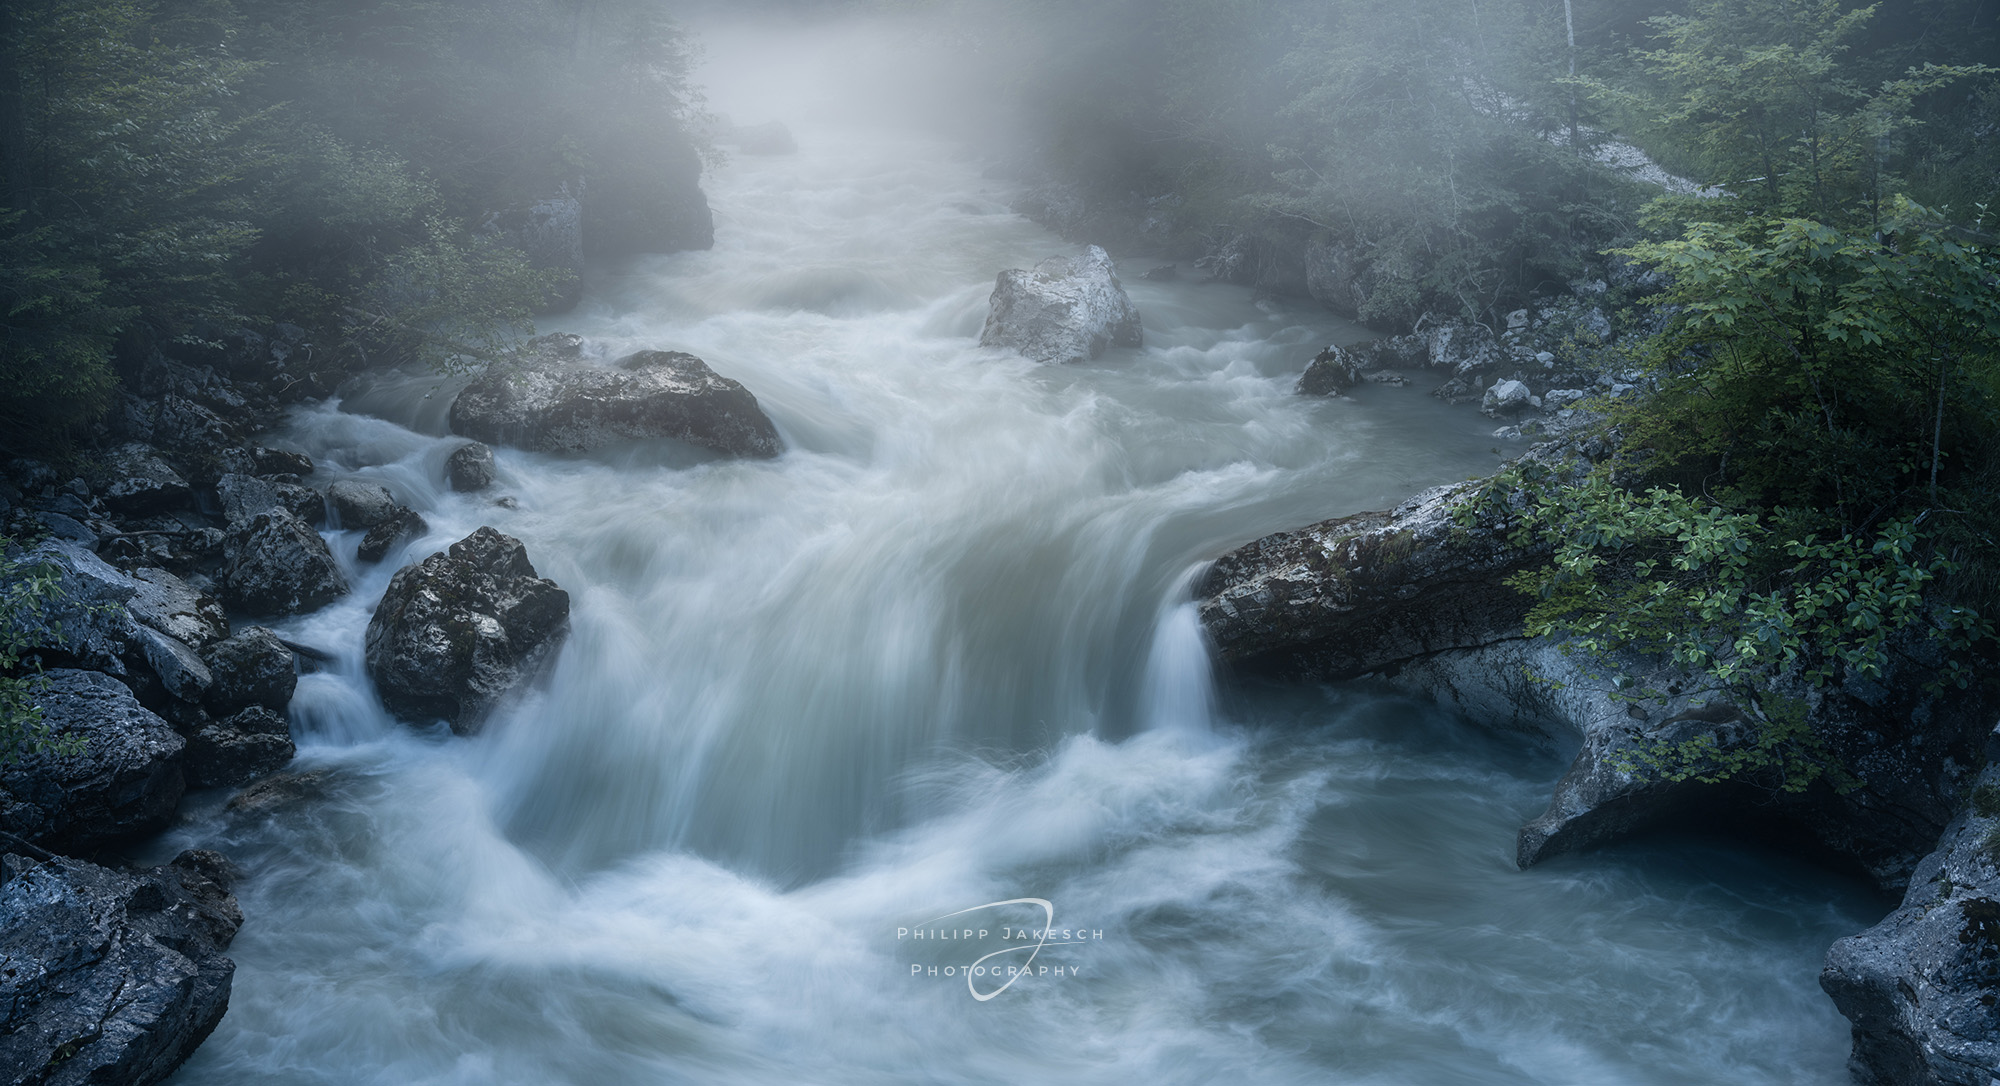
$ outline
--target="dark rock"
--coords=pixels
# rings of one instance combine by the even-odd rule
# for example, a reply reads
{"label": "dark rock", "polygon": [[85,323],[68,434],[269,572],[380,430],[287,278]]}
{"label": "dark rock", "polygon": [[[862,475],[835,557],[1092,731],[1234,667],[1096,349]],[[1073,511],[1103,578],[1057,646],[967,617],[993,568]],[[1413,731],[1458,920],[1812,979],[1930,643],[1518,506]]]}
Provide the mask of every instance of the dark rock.
{"label": "dark rock", "polygon": [[220,602],[164,569],[147,567],[134,570],[130,575],[138,591],[127,603],[134,618],[143,624],[197,649],[202,649],[228,635],[228,621]]}
{"label": "dark rock", "polygon": [[80,738],[83,748],[75,753],[29,753],[0,772],[0,829],[54,850],[82,850],[165,828],[184,791],[184,740],[163,720],[140,705],[126,686],[102,673],[57,668],[46,674],[46,686],[34,696],[54,739]]}
{"label": "dark rock", "polygon": [[275,633],[265,627],[251,626],[209,647],[205,656],[212,678],[205,701],[213,712],[226,717],[252,705],[282,712],[289,703],[297,683],[294,653]]}
{"label": "dark rock", "polygon": [[602,154],[593,154],[598,170],[587,175],[582,224],[584,253],[592,260],[640,253],[712,248],[714,241],[713,215],[698,184],[702,167],[698,154],[688,141],[669,131],[658,131]]}
{"label": "dark rock", "polygon": [[751,393],[739,383],[717,375],[697,357],[675,352],[641,351],[605,367],[580,359],[575,337],[546,337],[532,343],[517,364],[495,364],[457,396],[449,414],[452,432],[484,442],[506,444],[537,451],[584,451],[622,440],[665,437],[736,456],[775,457],[783,451],[783,442]]}
{"label": "dark rock", "polygon": [[133,644],[147,671],[157,678],[165,692],[172,698],[182,702],[199,703],[212,681],[211,673],[193,648],[152,628],[135,623]]}
{"label": "dark rock", "polygon": [[430,530],[427,521],[414,511],[398,506],[392,516],[371,528],[358,545],[356,555],[358,561],[371,564],[381,562],[393,547],[408,540],[419,538]]}
{"label": "dark rock", "polygon": [[473,442],[452,451],[446,462],[446,474],[449,484],[454,491],[465,492],[476,492],[490,486],[494,480],[496,464],[491,449],[483,443]]}
{"label": "dark rock", "polygon": [[229,603],[251,614],[286,615],[312,610],[331,602],[348,591],[346,579],[323,539],[304,520],[284,511],[271,511],[235,523],[224,545],[224,589]]}
{"label": "dark rock", "polygon": [[264,513],[283,512],[312,525],[323,524],[326,516],[325,502],[318,493],[304,486],[237,473],[225,473],[218,478],[215,488],[226,519],[233,527]]}
{"label": "dark rock", "polygon": [[314,470],[314,464],[310,457],[302,453],[259,446],[252,449],[252,473],[261,476],[287,476],[302,477],[311,475]]}
{"label": "dark rock", "polygon": [[192,491],[185,479],[154,454],[154,450],[142,444],[128,443],[113,450],[109,456],[108,470],[110,478],[103,491],[104,505],[115,513],[130,515],[153,513],[187,505],[192,500]]}
{"label": "dark rock", "polygon": [[981,345],[1012,348],[1034,361],[1044,363],[1078,363],[1098,358],[1109,346],[1136,347],[1143,343],[1139,315],[1118,281],[1111,260],[1101,247],[1090,246],[1080,258],[1054,257],[1040,263],[1032,271],[1013,269],[1000,273],[991,300],[991,312],[982,332]]}
{"label": "dark rock", "polygon": [[391,519],[401,507],[387,488],[378,484],[352,479],[343,479],[333,483],[327,488],[326,499],[339,527],[344,529],[369,528]]}
{"label": "dark rock", "polygon": [[226,805],[227,810],[251,814],[267,814],[306,800],[324,796],[332,775],[327,769],[302,772],[276,774],[253,783],[231,798]]}
{"label": "dark rock", "polygon": [[1348,242],[1315,241],[1307,245],[1304,254],[1304,267],[1308,294],[1327,309],[1353,320],[1363,319],[1364,312],[1372,316],[1371,298],[1376,288],[1376,277],[1371,266],[1361,258],[1359,248]]}
{"label": "dark rock", "polygon": [[296,749],[285,718],[262,706],[251,706],[223,720],[207,724],[188,739],[187,769],[190,787],[215,787],[241,784],[282,768],[295,757]]}
{"label": "dark rock", "polygon": [[1314,357],[1298,381],[1295,390],[1298,394],[1325,396],[1336,395],[1346,392],[1361,382],[1367,362],[1362,355],[1339,346],[1329,346]]}
{"label": "dark rock", "polygon": [[78,544],[85,548],[95,548],[99,541],[98,535],[78,520],[68,515],[49,511],[43,511],[36,514],[36,518],[53,538],[67,542]]}
{"label": "dark rock", "polygon": [[240,925],[241,913],[228,888],[230,866],[216,853],[188,851],[163,867],[124,873],[72,858],[7,856],[8,877],[0,893],[0,999],[7,1009],[7,1030],[0,1034],[0,1074],[11,1082],[55,1086],[98,1084],[149,1086],[167,1077],[205,1040],[227,1010],[234,965],[223,953]]}
{"label": "dark rock", "polygon": [[1852,1024],[1853,1050],[1850,1066],[1857,1082],[1895,1086],[1988,1086],[2000,1071],[2000,931],[2000,801],[2000,766],[1982,773],[1974,805],[1951,822],[1936,850],[1917,865],[1899,909],[1871,929],[1835,943],[1828,953],[1819,983]]}
{"label": "dark rock", "polygon": [[448,550],[397,572],[368,626],[366,636],[366,667],[388,709],[408,720],[446,719],[460,735],[476,731],[494,704],[532,679],[538,668],[559,645],[567,629],[569,597],[560,587],[538,576],[519,541],[484,526]]}

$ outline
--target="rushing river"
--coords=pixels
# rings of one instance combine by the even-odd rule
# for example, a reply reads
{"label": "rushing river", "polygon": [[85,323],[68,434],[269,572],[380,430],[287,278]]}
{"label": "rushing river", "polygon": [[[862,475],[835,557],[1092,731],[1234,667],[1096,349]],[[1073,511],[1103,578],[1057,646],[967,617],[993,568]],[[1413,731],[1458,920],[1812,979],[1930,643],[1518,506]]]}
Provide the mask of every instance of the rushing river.
{"label": "rushing river", "polygon": [[[1512,844],[1565,766],[1561,744],[1483,732],[1424,706],[1357,690],[1213,682],[1188,595],[1200,562],[1262,533],[1387,503],[1495,464],[1493,424],[1411,388],[1371,387],[1338,403],[1292,396],[1295,374],[1321,343],[1360,335],[1323,312],[1215,284],[1146,282],[1124,263],[1148,345],[1078,367],[1042,367],[975,345],[995,272],[1069,248],[1005,208],[1007,190],[947,144],[904,135],[801,125],[798,156],[737,159],[707,179],[719,221],[715,250],[648,259],[594,276],[582,309],[556,324],[617,351],[687,349],[754,391],[790,444],[780,460],[744,463],[645,445],[577,458],[499,450],[498,490],[463,496],[441,486],[449,380],[389,375],[295,416],[279,439],[311,453],[326,480],[350,474],[387,484],[433,528],[381,567],[352,567],[352,596],[281,631],[339,657],[301,682],[292,710],[301,770],[324,771],[307,801],[256,813],[200,798],[166,847],[220,847],[247,870],[232,1010],[176,1084],[1067,1083],[1840,1083],[1847,1029],[1814,982],[1827,943],[1874,920],[1880,904],[1849,883],[1776,856],[1697,841],[1660,840],[1516,871]],[[573,632],[545,683],[469,741],[389,720],[362,675],[362,631],[392,572],[488,523],[524,540],[537,567],[573,595]],[[1030,956],[1042,906],[1049,903],[1059,938]],[[358,532],[331,532],[335,553],[351,559]]]}

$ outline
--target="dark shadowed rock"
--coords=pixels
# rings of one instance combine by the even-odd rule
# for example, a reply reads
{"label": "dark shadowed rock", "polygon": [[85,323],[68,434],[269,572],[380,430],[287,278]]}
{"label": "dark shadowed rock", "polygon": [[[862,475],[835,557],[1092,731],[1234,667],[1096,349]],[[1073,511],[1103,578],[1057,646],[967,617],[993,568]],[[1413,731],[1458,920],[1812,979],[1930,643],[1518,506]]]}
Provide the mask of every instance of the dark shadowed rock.
{"label": "dark shadowed rock", "polygon": [[182,476],[154,454],[154,450],[143,444],[129,443],[112,450],[108,458],[109,481],[102,490],[102,501],[111,512],[127,515],[140,515],[174,509],[188,504],[192,498],[192,490]]}
{"label": "dark shadowed rock", "polygon": [[340,527],[344,529],[368,528],[380,524],[394,516],[401,507],[387,488],[379,484],[355,479],[342,479],[331,484],[326,491],[327,502]]}
{"label": "dark shadowed rock", "polygon": [[326,770],[275,774],[253,783],[231,798],[226,805],[226,810],[253,815],[267,814],[304,801],[324,796],[333,778],[331,772]]}
{"label": "dark shadowed rock", "polygon": [[473,442],[452,451],[446,462],[446,474],[449,484],[454,491],[465,492],[476,492],[491,485],[495,476],[495,461],[491,449],[483,443]]}
{"label": "dark shadowed rock", "polygon": [[699,155],[688,140],[670,131],[653,131],[644,140],[634,140],[592,156],[597,167],[586,173],[582,212],[582,238],[585,256],[591,260],[640,253],[712,248],[714,241],[714,219],[699,183],[702,167]]}
{"label": "dark shadowed rock", "polygon": [[400,505],[389,518],[371,527],[357,547],[357,561],[373,564],[382,561],[393,547],[405,541],[421,537],[430,530],[427,522],[417,513]]}
{"label": "dark shadowed rock", "polygon": [[537,575],[519,541],[484,526],[447,550],[396,573],[366,630],[366,666],[388,709],[413,722],[443,718],[461,735],[476,731],[496,702],[527,683],[560,643],[567,629],[568,593]]}
{"label": "dark shadowed rock", "polygon": [[55,738],[82,738],[82,751],[72,754],[31,753],[0,772],[0,828],[50,849],[81,850],[164,828],[185,790],[184,741],[164,720],[142,707],[125,685],[102,673],[57,668],[47,673],[45,688],[34,698]]}
{"label": "dark shadowed rock", "polygon": [[311,475],[314,470],[314,464],[310,457],[303,453],[258,446],[251,449],[252,473],[261,476],[286,475],[300,477]]}
{"label": "dark shadowed rock", "polygon": [[1855,1081],[1880,1086],[1988,1086],[2000,1073],[2000,908],[2000,767],[1983,772],[1972,808],[1960,814],[1947,829],[1937,848],[1916,867],[1899,909],[1871,929],[1833,944],[1820,977],[1821,986],[1852,1024],[1853,1046],[1851,1065]]}
{"label": "dark shadowed rock", "polygon": [[190,787],[215,787],[241,784],[282,768],[291,761],[296,752],[286,718],[262,706],[252,706],[221,720],[206,724],[188,739],[187,768]]}
{"label": "dark shadowed rock", "polygon": [[0,1036],[0,1075],[10,1082],[55,1086],[109,1085],[148,1086],[167,1077],[205,1040],[227,1010],[234,965],[223,953],[242,921],[229,887],[230,867],[217,853],[188,851],[163,867],[124,873],[63,856],[38,860],[18,855],[5,856],[6,880],[0,891],[0,1003],[5,1006],[7,1028]]}
{"label": "dark shadowed rock", "polygon": [[729,455],[773,458],[783,451],[782,441],[752,394],[739,383],[716,374],[700,358],[676,352],[642,351],[603,366],[581,358],[577,338],[557,336],[534,341],[518,362],[495,364],[457,396],[449,414],[452,432],[482,441],[540,451],[584,451],[630,439],[671,438]]}
{"label": "dark shadowed rock", "polygon": [[294,653],[275,633],[265,627],[251,626],[210,647],[205,656],[212,678],[205,700],[211,711],[226,716],[253,705],[283,712],[291,699],[297,682]]}
{"label": "dark shadowed rock", "polygon": [[305,521],[281,510],[259,514],[233,526],[224,545],[224,589],[230,604],[254,615],[288,615],[314,610],[347,593],[347,581],[324,541]]}
{"label": "dark shadowed rock", "polygon": [[1117,280],[1110,257],[1101,248],[1091,245],[1081,257],[1052,257],[1030,270],[1012,269],[1000,273],[991,300],[991,311],[981,335],[981,345],[1012,348],[1033,361],[1044,363],[1079,363],[1100,357],[1109,346],[1136,347],[1143,343],[1139,314]]}
{"label": "dark shadowed rock", "polygon": [[1364,369],[1371,368],[1366,357],[1359,353],[1340,346],[1330,346],[1314,357],[1298,381],[1295,390],[1298,394],[1326,396],[1344,393],[1362,382]]}

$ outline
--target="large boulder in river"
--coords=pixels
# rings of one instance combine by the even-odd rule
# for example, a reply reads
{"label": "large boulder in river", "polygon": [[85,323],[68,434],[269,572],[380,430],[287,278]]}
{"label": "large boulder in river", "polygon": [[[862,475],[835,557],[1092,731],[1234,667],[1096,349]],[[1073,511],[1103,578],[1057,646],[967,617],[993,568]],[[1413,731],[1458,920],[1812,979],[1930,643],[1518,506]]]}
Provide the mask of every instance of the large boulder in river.
{"label": "large boulder in river", "polygon": [[149,1086],[169,1076],[208,1036],[227,1011],[234,965],[224,952],[242,922],[241,912],[227,885],[232,873],[226,860],[211,851],[186,851],[163,867],[124,873],[68,857],[7,855],[0,899],[0,1005],[6,1009],[6,1030],[0,1033],[0,1077],[9,1082],[56,1086],[113,1083],[122,1086]]}
{"label": "large boulder in river", "polygon": [[559,586],[538,576],[521,541],[484,526],[448,549],[396,573],[368,625],[365,641],[366,666],[387,709],[408,720],[445,719],[459,735],[476,732],[495,703],[527,683],[558,646],[567,629],[570,597]]}
{"label": "large boulder in river", "polygon": [[282,768],[292,760],[296,752],[287,718],[261,706],[252,706],[221,720],[208,722],[188,738],[187,769],[190,786],[200,788],[239,785]]}
{"label": "large boulder in river", "polygon": [[357,479],[342,479],[330,484],[326,493],[326,500],[342,529],[369,528],[384,522],[394,516],[400,507],[391,492],[380,484]]}
{"label": "large boulder in river", "polygon": [[581,340],[574,336],[551,336],[533,341],[516,362],[495,364],[459,394],[449,413],[452,432],[478,440],[539,451],[579,452],[631,439],[670,438],[729,455],[766,458],[781,454],[784,444],[752,394],[739,383],[716,374],[699,358],[679,352],[641,351],[606,365],[582,358]]}
{"label": "large boulder in river", "polygon": [[1000,273],[991,300],[991,311],[982,332],[981,345],[1011,348],[1039,363],[1079,363],[1098,358],[1109,346],[1138,347],[1143,340],[1139,314],[1119,282],[1110,259],[1103,249],[1093,245],[1080,257],[1051,257],[1030,270],[1012,269]]}
{"label": "large boulder in river", "polygon": [[280,508],[233,523],[224,544],[224,588],[228,601],[241,610],[258,615],[286,615],[316,610],[348,592],[347,579],[323,539],[304,521]]}
{"label": "large boulder in river", "polygon": [[57,668],[44,675],[46,685],[33,696],[54,739],[78,744],[72,752],[33,751],[0,772],[0,829],[52,849],[82,850],[165,828],[185,790],[184,740],[162,719],[143,707],[125,685],[102,673]]}
{"label": "large boulder in river", "polygon": [[462,446],[452,452],[446,460],[446,478],[452,490],[460,492],[477,492],[493,484],[496,470],[495,458],[489,446],[475,441]]}

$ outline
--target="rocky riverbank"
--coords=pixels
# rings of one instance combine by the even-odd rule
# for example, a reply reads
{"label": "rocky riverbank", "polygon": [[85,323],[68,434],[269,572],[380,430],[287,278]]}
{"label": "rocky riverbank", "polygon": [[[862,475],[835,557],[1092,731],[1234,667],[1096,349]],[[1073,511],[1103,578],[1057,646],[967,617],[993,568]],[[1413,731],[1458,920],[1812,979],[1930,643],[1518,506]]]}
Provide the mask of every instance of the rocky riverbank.
{"label": "rocky riverbank", "polygon": [[[1821,688],[1790,676],[1782,692],[1807,705],[1807,723],[1860,784],[1845,791],[1822,779],[1801,793],[1785,789],[1766,767],[1718,782],[1669,779],[1643,768],[1643,753],[1699,741],[1724,756],[1753,747],[1762,727],[1751,708],[1715,698],[1705,682],[1654,658],[1595,658],[1558,639],[1523,636],[1529,599],[1504,582],[1546,555],[1515,540],[1510,505],[1477,499],[1488,488],[1478,481],[1426,491],[1390,511],[1344,517],[1260,539],[1218,559],[1196,587],[1203,628],[1226,668],[1293,679],[1379,683],[1444,705],[1478,722],[1557,737],[1579,749],[1544,811],[1519,831],[1516,857],[1521,867],[1651,830],[1694,829],[1776,841],[1860,870],[1886,891],[1907,892],[1904,910],[1865,936],[1839,944],[1830,955],[1825,984],[1855,1025],[1855,1070],[1864,1081],[1897,1084],[1983,1082],[2000,1047],[2000,1021],[1992,1014],[1977,889],[2000,880],[1992,855],[1968,844],[1964,810],[1988,753],[2000,700],[1989,687],[1939,689],[1934,663],[1913,646],[1885,675]],[[1556,472],[1579,470],[1609,450],[1582,431],[1533,448],[1527,456]],[[1938,902],[1951,904],[1971,935],[1942,959]],[[1619,677],[1646,674],[1664,696],[1641,701],[1619,696]]]}

